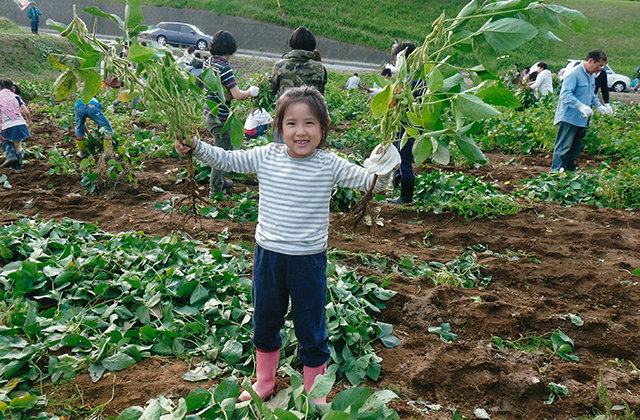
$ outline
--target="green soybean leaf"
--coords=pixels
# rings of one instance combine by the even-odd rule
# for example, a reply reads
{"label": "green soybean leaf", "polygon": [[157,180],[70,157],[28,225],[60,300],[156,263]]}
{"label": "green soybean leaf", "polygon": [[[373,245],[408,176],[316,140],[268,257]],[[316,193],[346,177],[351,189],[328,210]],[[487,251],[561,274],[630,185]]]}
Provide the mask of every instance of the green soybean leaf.
{"label": "green soybean leaf", "polygon": [[142,63],[154,57],[156,52],[155,49],[148,47],[136,44],[131,46],[128,57],[131,62],[138,63]]}
{"label": "green soybean leaf", "polygon": [[76,71],[83,83],[83,87],[80,93],[80,96],[83,102],[86,104],[100,91],[102,84],[102,80],[100,74],[94,70],[86,70],[80,69]]}
{"label": "green soybean leaf", "polygon": [[481,90],[476,93],[476,96],[482,99],[486,103],[492,105],[509,107],[515,109],[519,108],[523,105],[518,98],[509,90],[495,84]]}
{"label": "green soybean leaf", "polygon": [[122,28],[123,26],[123,22],[121,18],[117,15],[108,13],[101,11],[98,7],[94,6],[91,7],[83,8],[83,11],[92,15],[100,17],[107,18],[113,21],[118,27]]}
{"label": "green soybean leaf", "polygon": [[572,23],[573,29],[577,32],[583,32],[589,29],[588,19],[580,12],[576,10],[557,5],[550,4],[548,5],[544,5],[546,9],[548,9],[554,12],[560,16],[567,19]]}
{"label": "green soybean leaf", "polygon": [[232,377],[226,379],[215,389],[214,394],[214,400],[219,404],[223,401],[230,398],[236,400],[240,392],[237,380]]}
{"label": "green soybean leaf", "polygon": [[477,12],[478,8],[478,0],[473,0],[468,3],[464,7],[458,14],[456,18],[451,26],[451,31],[455,31],[456,29],[460,29],[464,27],[469,17]]}
{"label": "green soybean leaf", "polygon": [[472,42],[474,54],[478,60],[482,65],[486,71],[493,75],[498,75],[497,62],[498,54],[493,47],[489,44],[484,36],[480,35],[474,37]]}
{"label": "green soybean leaf", "polygon": [[143,408],[136,406],[132,406],[134,407],[129,407],[123,410],[120,414],[116,419],[117,420],[137,420],[141,418],[144,412]]}
{"label": "green soybean leaf", "polygon": [[117,371],[125,369],[131,365],[135,364],[135,359],[125,353],[117,353],[102,360],[102,364],[104,368],[110,371]]}
{"label": "green soybean leaf", "polygon": [[486,157],[476,144],[472,139],[466,136],[455,137],[456,144],[460,150],[462,154],[470,160],[474,162],[478,162],[484,165],[487,161]]}
{"label": "green soybean leaf", "polygon": [[233,366],[240,361],[243,353],[243,347],[241,343],[235,340],[228,340],[224,345],[221,351],[221,355],[225,358],[226,362],[231,366]]}
{"label": "green soybean leaf", "polygon": [[482,33],[489,44],[497,50],[506,51],[519,47],[536,36],[538,32],[536,28],[531,24],[523,20],[514,18],[505,18],[487,22],[477,33]]}
{"label": "green soybean leaf", "polygon": [[462,93],[463,94],[456,95],[452,101],[452,105],[454,112],[459,113],[463,116],[472,120],[480,120],[493,117],[500,114],[498,110],[486,103],[481,99],[474,95]]}
{"label": "green soybean leaf", "polygon": [[371,107],[374,118],[380,118],[385,115],[388,109],[391,102],[393,90],[393,85],[389,84],[373,98]]}
{"label": "green soybean leaf", "polygon": [[210,402],[212,395],[208,390],[201,388],[196,388],[189,393],[185,399],[187,407],[187,411],[192,411],[200,409]]}
{"label": "green soybean leaf", "polygon": [[370,389],[365,387],[354,387],[340,392],[333,398],[332,405],[332,409],[338,411],[347,411],[356,412],[363,406],[370,394]]}
{"label": "green soybean leaf", "polygon": [[351,419],[351,415],[345,412],[339,411],[331,411],[322,417],[322,420],[349,420]]}
{"label": "green soybean leaf", "polygon": [[502,0],[500,1],[490,2],[481,9],[482,12],[489,13],[502,12],[502,14],[509,11],[513,11],[514,12],[527,6],[530,0]]}
{"label": "green soybean leaf", "polygon": [[27,394],[22,396],[11,399],[9,406],[15,409],[28,410],[34,407],[37,402],[38,398],[36,395]]}
{"label": "green soybean leaf", "polygon": [[90,377],[93,383],[95,383],[99,381],[103,375],[106,370],[101,364],[91,364],[88,369]]}
{"label": "green soybean leaf", "polygon": [[202,301],[207,299],[209,297],[209,293],[207,289],[199,283],[198,283],[191,294],[190,299],[190,305],[194,305],[194,304]]}
{"label": "green soybean leaf", "polygon": [[141,8],[141,0],[127,0],[127,5],[125,9],[125,17],[126,29],[133,29],[144,20]]}
{"label": "green soybean leaf", "polygon": [[291,412],[278,407],[274,411],[274,415],[280,420],[300,420],[296,415]]}

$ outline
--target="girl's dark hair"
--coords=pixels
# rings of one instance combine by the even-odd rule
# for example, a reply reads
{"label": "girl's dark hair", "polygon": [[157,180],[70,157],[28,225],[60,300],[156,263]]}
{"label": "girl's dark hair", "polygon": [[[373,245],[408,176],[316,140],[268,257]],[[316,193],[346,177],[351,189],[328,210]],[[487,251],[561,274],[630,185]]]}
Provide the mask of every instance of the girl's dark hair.
{"label": "girl's dark hair", "polygon": [[187,53],[192,54],[195,52],[195,47],[191,46],[189,46],[187,50]]}
{"label": "girl's dark hair", "polygon": [[4,89],[10,89],[15,86],[14,85],[13,81],[11,79],[5,78],[6,79],[1,79],[0,84],[1,82],[1,88]]}
{"label": "girl's dark hair", "polygon": [[235,37],[230,33],[224,30],[220,30],[214,35],[210,44],[209,49],[210,53],[214,56],[221,56],[230,55],[234,54],[237,50],[237,43]]}
{"label": "girl's dark hair", "polygon": [[274,124],[282,134],[283,130],[283,122],[286,109],[295,103],[302,102],[306,103],[313,114],[320,124],[322,136],[321,140],[317,148],[322,148],[326,142],[329,126],[329,115],[324,97],[315,87],[306,85],[289,88],[279,98],[276,103],[276,110],[274,120]]}
{"label": "girl's dark hair", "polygon": [[394,58],[404,50],[406,49],[405,57],[408,57],[416,48],[416,44],[411,41],[403,41],[399,44],[394,48],[393,47],[392,54]]}
{"label": "girl's dark hair", "polygon": [[312,51],[316,48],[316,39],[313,33],[309,29],[304,26],[299,26],[292,34],[289,40],[289,46],[293,49],[299,49],[303,50]]}

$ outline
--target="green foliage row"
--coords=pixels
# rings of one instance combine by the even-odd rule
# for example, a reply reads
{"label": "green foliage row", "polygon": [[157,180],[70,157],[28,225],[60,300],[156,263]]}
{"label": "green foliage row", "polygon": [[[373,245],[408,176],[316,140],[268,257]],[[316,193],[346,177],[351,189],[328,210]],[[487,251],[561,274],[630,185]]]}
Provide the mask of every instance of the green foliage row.
{"label": "green foliage row", "polygon": [[452,211],[469,219],[484,218],[494,218],[499,215],[510,214],[517,212],[519,207],[514,199],[497,191],[494,187],[473,176],[466,176],[461,173],[446,173],[434,170],[430,172],[425,172],[416,177],[415,206],[419,211],[432,211],[436,213]]}
{"label": "green foliage row", "polygon": [[352,388],[339,392],[330,403],[315,404],[311,400],[325,395],[331,388],[335,379],[333,370],[329,369],[314,385],[308,394],[304,391],[303,377],[295,371],[291,378],[292,386],[282,391],[267,403],[263,403],[251,387],[251,382],[247,379],[241,384],[252,396],[252,401],[236,404],[240,389],[237,378],[229,378],[209,390],[198,388],[190,392],[186,398],[180,398],[176,403],[165,397],[161,397],[150,400],[145,407],[134,406],[125,409],[115,420],[162,420],[166,419],[179,420],[255,419],[276,420],[312,420],[316,419],[335,420],[384,420],[399,419],[398,413],[387,407],[387,403],[398,397],[394,392],[385,390],[372,393],[369,388],[361,387]]}
{"label": "green foliage row", "polygon": [[[0,386],[16,379],[21,381],[14,392],[23,392],[34,383],[49,378],[53,382],[87,370],[96,382],[107,371],[119,371],[153,354],[183,357],[201,356],[216,366],[218,375],[231,373],[249,375],[253,370],[251,335],[251,280],[246,276],[251,264],[244,249],[226,244],[224,232],[214,248],[209,249],[183,235],[149,238],[139,232],[127,232],[115,235],[102,232],[94,225],[67,220],[59,222],[24,220],[0,228],[0,261],[3,265],[0,277]],[[395,293],[384,289],[371,278],[361,278],[332,264],[329,271],[327,313],[331,355],[338,377],[347,377],[355,386],[367,378],[378,379],[381,359],[376,355],[371,343],[377,340],[390,347],[399,343],[390,324],[374,321],[370,314],[380,311]],[[288,365],[295,366],[297,362],[293,356],[297,345],[291,321],[287,320],[283,333],[283,353]]]}
{"label": "green foliage row", "polygon": [[615,170],[607,167],[600,168],[592,173],[588,172],[563,172],[545,173],[536,178],[524,180],[524,186],[514,193],[518,197],[525,197],[534,201],[552,201],[567,206],[583,203],[593,204],[602,207],[609,207],[621,209],[635,209],[640,208],[640,158],[635,158],[630,161],[621,163]]}

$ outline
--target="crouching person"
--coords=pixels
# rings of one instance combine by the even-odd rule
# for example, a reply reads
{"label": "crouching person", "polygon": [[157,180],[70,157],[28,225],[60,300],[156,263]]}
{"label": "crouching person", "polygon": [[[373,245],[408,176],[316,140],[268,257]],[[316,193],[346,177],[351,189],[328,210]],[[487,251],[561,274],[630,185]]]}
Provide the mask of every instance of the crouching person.
{"label": "crouching person", "polygon": [[91,100],[86,104],[79,98],[74,107],[75,115],[75,126],[76,144],[78,149],[77,156],[81,158],[87,157],[86,146],[86,129],[85,125],[87,117],[92,120],[101,128],[105,127],[105,133],[103,143],[103,150],[105,154],[113,154],[114,152],[112,141],[113,130],[108,120],[102,111],[102,106],[95,98],[91,98]]}
{"label": "crouching person", "polygon": [[22,141],[30,136],[29,128],[32,125],[30,112],[19,95],[20,93],[19,88],[9,79],[2,79],[0,82],[0,100],[1,132],[0,136],[2,148],[5,154],[6,159],[1,166],[8,167],[18,170],[22,170],[22,158],[21,145]]}

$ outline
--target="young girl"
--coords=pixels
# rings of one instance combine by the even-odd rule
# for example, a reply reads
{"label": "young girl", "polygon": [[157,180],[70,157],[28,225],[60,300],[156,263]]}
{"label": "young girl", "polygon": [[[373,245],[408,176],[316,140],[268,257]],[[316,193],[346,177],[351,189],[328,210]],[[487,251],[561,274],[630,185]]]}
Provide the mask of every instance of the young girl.
{"label": "young girl", "polygon": [[[278,100],[274,123],[283,135],[284,143],[274,143],[249,150],[228,151],[196,140],[192,141],[191,148],[176,140],[175,147],[178,153],[184,154],[190,151],[205,164],[225,170],[243,173],[258,173],[260,195],[258,223],[256,228],[252,294],[254,307],[252,342],[257,346],[256,365],[257,382],[252,387],[263,400],[273,392],[281,344],[280,330],[283,325],[290,298],[295,333],[300,345],[299,355],[304,367],[304,387],[309,391],[316,377],[324,373],[329,356],[328,335],[325,322],[327,249],[330,196],[335,185],[363,190],[370,189],[375,173],[378,177],[374,192],[382,191],[387,187],[393,171],[401,161],[395,146],[384,151],[380,145],[365,162],[365,168],[351,163],[335,154],[321,149],[326,140],[329,123],[329,116],[323,96],[314,87],[302,86],[289,89]],[[245,391],[240,397],[240,402],[251,398]],[[326,397],[314,401],[326,403]]]}
{"label": "young girl", "polygon": [[1,125],[1,133],[0,138],[2,141],[1,145],[6,157],[3,167],[10,167],[18,170],[22,170],[22,162],[21,142],[30,136],[29,129],[31,126],[31,116],[29,111],[20,96],[15,93],[16,85],[9,79],[3,79],[0,83],[0,103]]}

